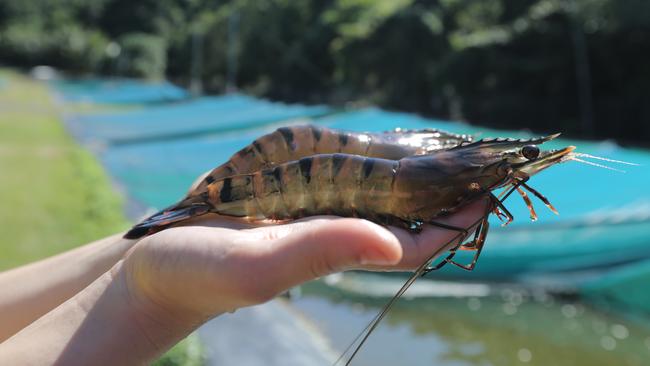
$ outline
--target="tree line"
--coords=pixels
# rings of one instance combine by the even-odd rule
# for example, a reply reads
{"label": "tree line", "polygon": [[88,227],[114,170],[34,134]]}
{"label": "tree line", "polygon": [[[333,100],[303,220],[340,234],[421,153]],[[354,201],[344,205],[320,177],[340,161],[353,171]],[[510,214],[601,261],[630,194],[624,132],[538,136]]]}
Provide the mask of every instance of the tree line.
{"label": "tree line", "polygon": [[428,116],[464,120],[499,128],[526,128],[543,131],[561,130],[578,137],[609,138],[642,143],[650,140],[650,2],[642,0],[322,0],[302,1],[280,0],[3,0],[0,4],[0,63],[25,67],[44,63],[77,75],[96,74],[170,79],[180,84],[215,94],[236,88],[248,93],[290,102],[343,104],[349,102],[376,104],[389,109],[415,112]]}

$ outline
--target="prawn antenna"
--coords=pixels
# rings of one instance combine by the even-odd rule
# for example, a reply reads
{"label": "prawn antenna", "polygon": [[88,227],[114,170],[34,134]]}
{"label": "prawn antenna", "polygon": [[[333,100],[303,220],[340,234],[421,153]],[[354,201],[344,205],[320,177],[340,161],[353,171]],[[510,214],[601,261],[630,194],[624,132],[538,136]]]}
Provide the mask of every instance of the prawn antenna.
{"label": "prawn antenna", "polygon": [[580,159],[576,157],[571,157],[568,159],[574,161],[588,165],[605,169],[618,172],[621,173],[626,173],[626,171],[614,168],[604,165],[584,160]]}
{"label": "prawn antenna", "polygon": [[571,160],[588,165],[596,167],[623,173],[627,172],[626,171],[618,169],[605,165],[586,160],[581,159],[579,158],[593,159],[612,163],[621,164],[632,166],[640,166],[640,164],[633,163],[624,161],[606,158],[592,155],[584,153],[571,153],[568,158],[568,160]]}
{"label": "prawn antenna", "polygon": [[[444,245],[435,250],[429,257],[429,258],[420,265],[392,298],[386,303],[382,309],[356,337],[341,354],[332,366],[338,365],[351,350],[352,352],[349,358],[345,361],[344,365],[349,366],[352,361],[371,334],[377,327],[382,320],[397,301],[411,286],[418,278],[427,273],[431,262],[442,253],[447,250],[449,246],[457,240],[463,240],[464,234],[458,233]],[[486,218],[482,217],[468,227],[473,228]]]}
{"label": "prawn antenna", "polygon": [[640,164],[634,163],[618,160],[601,157],[588,154],[584,153],[572,153],[573,156],[588,158],[598,160],[604,161],[621,164],[633,166],[640,166]]}
{"label": "prawn antenna", "polygon": [[559,215],[559,213],[557,210],[550,202],[545,196],[522,181],[521,182],[521,186],[523,187],[534,195],[544,203],[551,211],[557,215]]}

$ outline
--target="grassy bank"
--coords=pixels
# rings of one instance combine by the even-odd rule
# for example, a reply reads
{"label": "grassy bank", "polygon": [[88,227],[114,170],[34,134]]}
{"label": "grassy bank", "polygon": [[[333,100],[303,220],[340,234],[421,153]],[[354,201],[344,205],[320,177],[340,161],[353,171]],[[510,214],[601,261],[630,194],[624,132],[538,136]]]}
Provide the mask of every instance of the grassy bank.
{"label": "grassy bank", "polygon": [[[121,197],[111,186],[109,178],[95,158],[68,136],[59,118],[60,111],[53,101],[45,86],[15,73],[0,69],[0,201],[2,205],[0,212],[0,271],[55,254],[127,228],[129,224],[124,216]],[[160,365],[180,365],[193,366],[202,364],[200,346],[195,337],[189,337],[156,363]]]}
{"label": "grassy bank", "polygon": [[122,213],[122,205],[120,197],[111,187],[107,176],[91,154],[80,147],[66,133],[58,117],[58,111],[45,87],[15,74],[4,71],[0,75],[3,82],[0,86],[0,170],[2,177],[0,181],[0,200],[4,208],[0,211],[0,221],[3,227],[0,239],[0,269],[4,269],[54,254],[126,228],[129,224]]}

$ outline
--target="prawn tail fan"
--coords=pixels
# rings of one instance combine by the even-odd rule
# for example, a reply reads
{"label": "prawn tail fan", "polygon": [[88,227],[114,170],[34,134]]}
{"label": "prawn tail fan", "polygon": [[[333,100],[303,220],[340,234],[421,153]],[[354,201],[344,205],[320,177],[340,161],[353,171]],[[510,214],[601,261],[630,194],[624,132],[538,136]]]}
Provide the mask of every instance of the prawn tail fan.
{"label": "prawn tail fan", "polygon": [[139,223],[130,229],[124,236],[125,239],[137,239],[157,232],[165,229],[176,223],[186,220],[193,217],[202,215],[210,211],[211,206],[205,202],[192,202],[189,198],[177,204],[162,210]]}

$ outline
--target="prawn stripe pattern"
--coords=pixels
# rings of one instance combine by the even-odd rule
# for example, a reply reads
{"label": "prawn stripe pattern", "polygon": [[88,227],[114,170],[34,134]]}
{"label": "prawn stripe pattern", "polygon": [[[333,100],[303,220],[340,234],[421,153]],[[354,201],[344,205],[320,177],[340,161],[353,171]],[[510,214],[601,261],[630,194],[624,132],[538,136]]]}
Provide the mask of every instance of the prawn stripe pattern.
{"label": "prawn stripe pattern", "polygon": [[[267,219],[288,220],[314,215],[327,214],[365,218],[386,225],[392,225],[416,231],[425,223],[441,226],[434,219],[456,211],[467,204],[489,194],[491,190],[508,185],[526,186],[524,182],[533,174],[561,160],[572,148],[540,154],[536,145],[552,139],[555,135],[534,139],[497,139],[473,141],[472,137],[433,129],[413,130],[397,130],[381,133],[355,133],[307,125],[281,128],[259,138],[233,155],[227,162],[211,171],[185,199],[141,222],[126,234],[125,238],[136,238],[150,234],[192,217],[210,212],[228,216],[241,217],[251,221]],[[498,215],[508,211],[501,205],[493,209]],[[467,229],[447,227],[462,232]]]}
{"label": "prawn stripe pattern", "polygon": [[291,161],[314,155],[340,153],[388,159],[398,159],[411,155],[421,155],[434,151],[453,147],[463,143],[472,142],[472,136],[456,134],[434,129],[388,131],[383,133],[356,133],[330,129],[309,125],[304,126],[284,127],[259,138],[233,155],[229,161],[213,170],[209,175],[214,181],[232,175],[249,173]]}
{"label": "prawn stripe pattern", "polygon": [[[228,177],[207,186],[209,200],[205,203],[210,205],[210,210],[220,214],[258,220],[269,218],[285,220],[320,214],[361,217],[377,221],[381,215],[389,216],[394,203],[378,202],[378,198],[391,200],[391,185],[400,169],[398,161],[343,154],[322,154],[286,163],[249,174],[245,174]],[[364,179],[364,167],[373,166]],[[342,183],[349,180],[353,182],[345,187]]]}
{"label": "prawn stripe pattern", "polygon": [[[398,129],[381,133],[359,133],[336,130],[310,125],[283,127],[259,138],[233,155],[228,161],[211,171],[187,197],[178,204],[167,208],[141,222],[126,234],[125,238],[136,238],[153,233],[190,217],[209,212],[209,207],[202,198],[207,197],[208,186],[214,184],[225,186],[220,181],[229,177],[266,170],[295,161],[300,161],[300,172],[308,184],[313,178],[312,160],[307,158],[323,154],[345,154],[332,157],[331,165],[321,163],[321,166],[330,166],[337,172],[341,170],[345,157],[355,155],[387,159],[398,159],[408,156],[423,155],[435,151],[449,148],[474,140],[468,135],[456,134],[434,129],[408,130]],[[294,182],[293,177],[281,176],[287,169],[265,171],[264,176],[271,174],[276,178],[275,182]],[[376,163],[372,160],[367,160],[363,169],[365,179],[369,178]],[[294,193],[282,183],[274,189],[286,191],[288,195]],[[268,218],[277,219],[278,215],[271,213]],[[338,183],[350,183],[340,178]],[[227,184],[225,197],[231,188]],[[296,171],[289,168],[290,173]]]}

